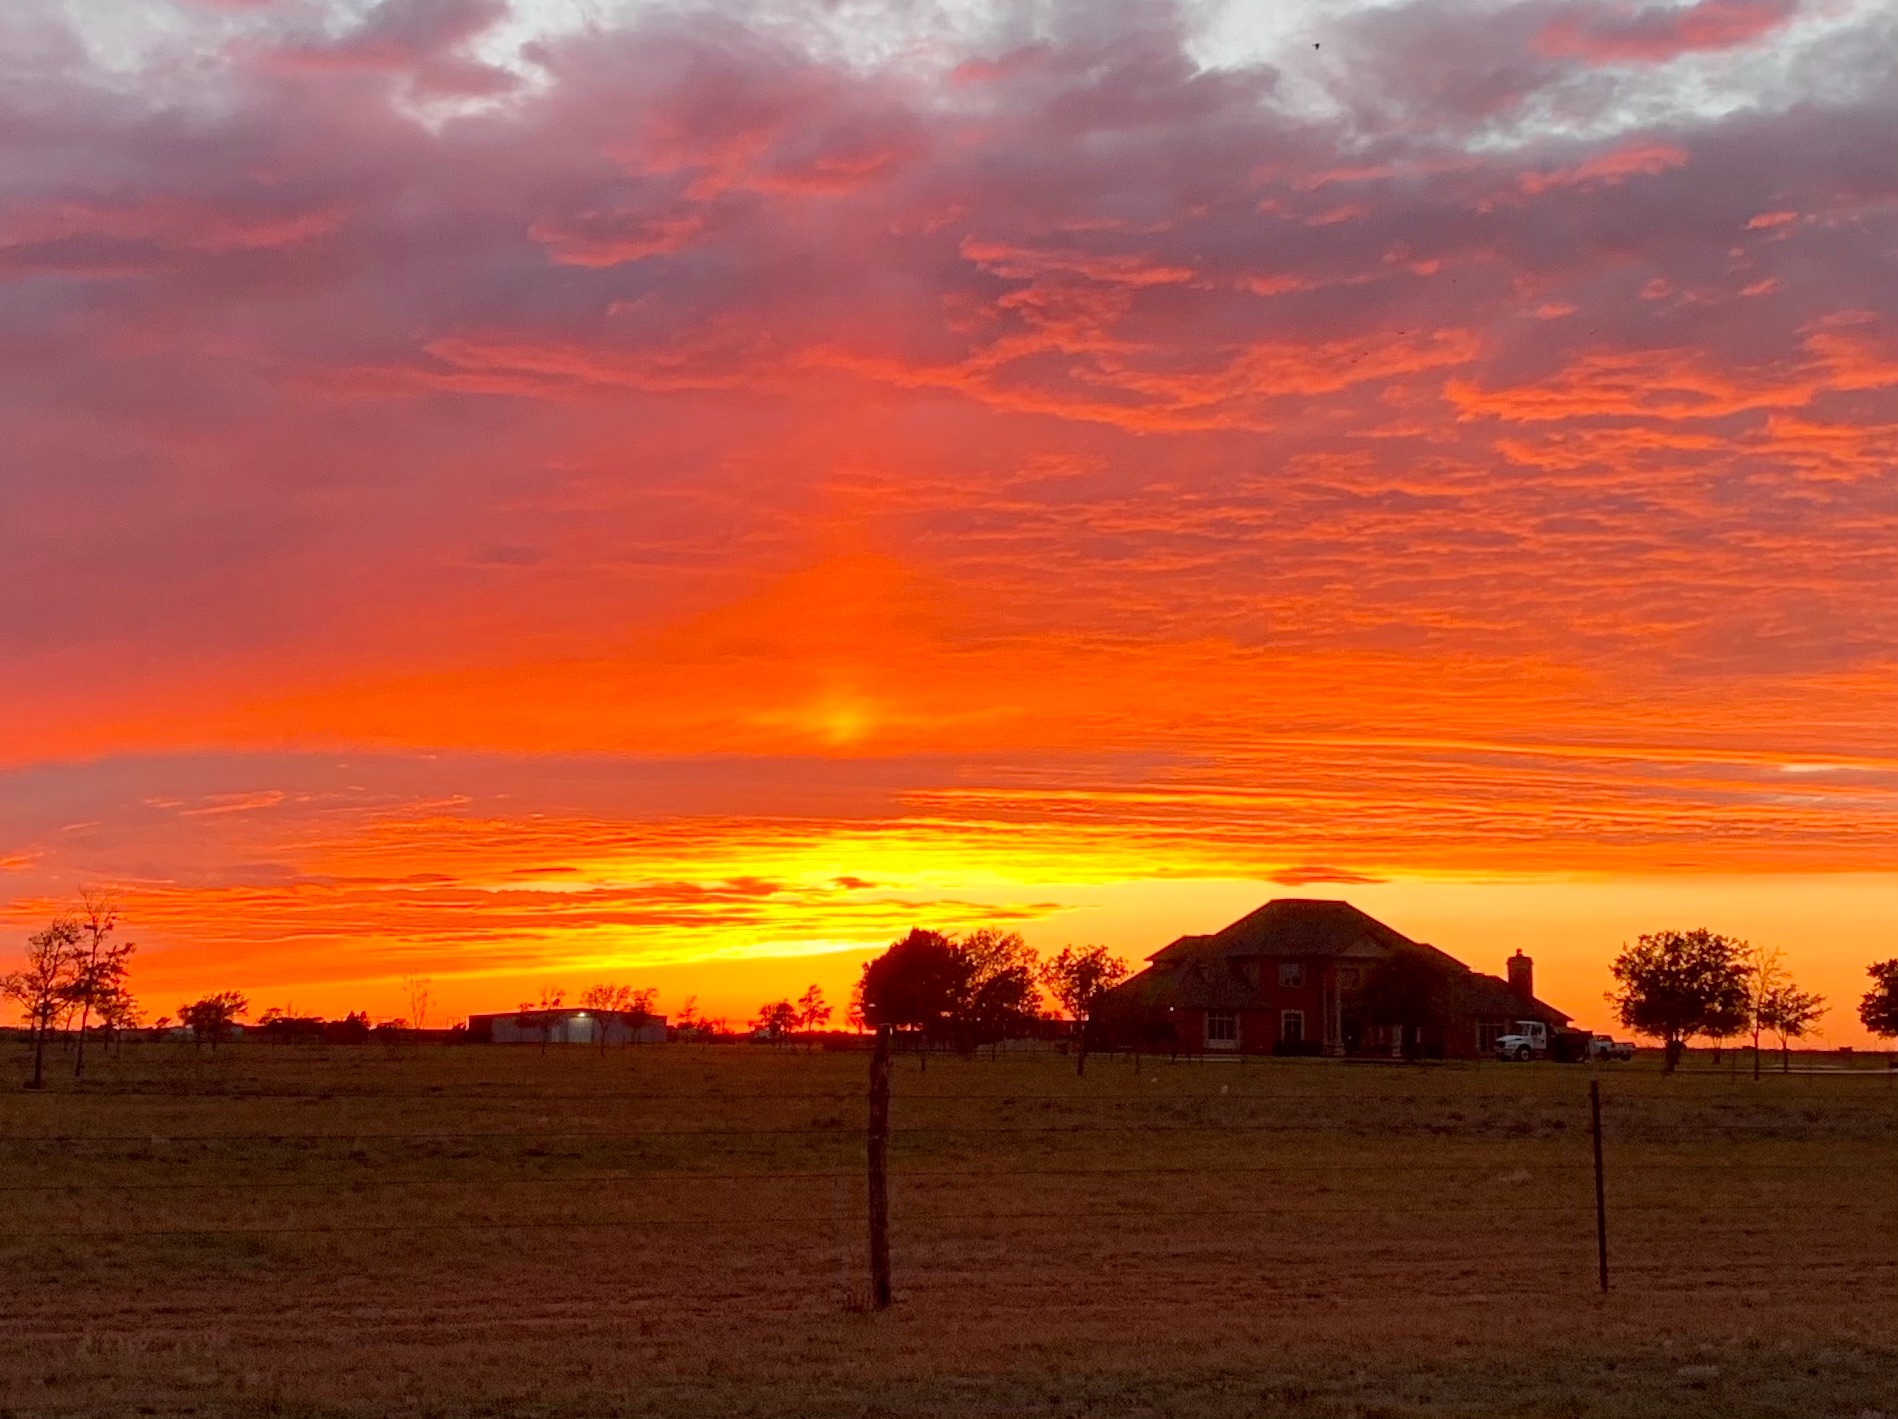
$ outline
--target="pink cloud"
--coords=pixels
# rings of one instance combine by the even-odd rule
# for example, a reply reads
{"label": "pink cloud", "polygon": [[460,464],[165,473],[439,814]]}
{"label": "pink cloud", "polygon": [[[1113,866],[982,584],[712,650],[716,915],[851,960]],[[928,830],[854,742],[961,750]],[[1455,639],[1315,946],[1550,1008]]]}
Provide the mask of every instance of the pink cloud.
{"label": "pink cloud", "polygon": [[1685,165],[1689,160],[1688,153],[1678,147],[1662,144],[1642,144],[1598,154],[1570,167],[1544,172],[1524,173],[1517,183],[1523,192],[1533,195],[1559,188],[1618,183],[1635,176],[1656,176]]}
{"label": "pink cloud", "polygon": [[405,75],[424,93],[436,96],[481,97],[507,92],[517,81],[508,71],[468,58],[465,47],[509,14],[508,0],[379,0],[355,30],[337,39],[291,39],[253,51],[253,62],[266,71],[278,73],[354,71]]}
{"label": "pink cloud", "polygon": [[1701,0],[1689,6],[1571,8],[1552,18],[1536,38],[1537,47],[1546,54],[1598,63],[1652,64],[1665,62],[1682,54],[1729,49],[1754,42],[1789,23],[1798,14],[1799,0]]}

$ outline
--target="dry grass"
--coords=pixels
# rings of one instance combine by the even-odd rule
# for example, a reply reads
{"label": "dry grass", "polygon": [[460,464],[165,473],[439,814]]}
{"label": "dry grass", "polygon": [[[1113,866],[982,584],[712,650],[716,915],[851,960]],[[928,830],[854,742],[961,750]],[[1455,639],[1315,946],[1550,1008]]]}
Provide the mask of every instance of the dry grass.
{"label": "dry grass", "polygon": [[1053,1055],[898,1063],[893,1156],[897,1308],[863,1314],[862,1055],[668,1047],[618,1051],[240,1046],[212,1055],[148,1044],[129,1049],[79,1092],[1,1092],[0,1414],[554,1415],[569,1414],[1575,1416],[1898,1415],[1898,1087],[1876,1075],[1737,1078],[1705,1069],[1667,1081],[1639,1065],[1604,1069],[1615,1291],[1597,1295],[1584,1068],[1559,1066],[1373,1067],[1306,1061],[1131,1066],[1097,1059],[1084,1081]]}

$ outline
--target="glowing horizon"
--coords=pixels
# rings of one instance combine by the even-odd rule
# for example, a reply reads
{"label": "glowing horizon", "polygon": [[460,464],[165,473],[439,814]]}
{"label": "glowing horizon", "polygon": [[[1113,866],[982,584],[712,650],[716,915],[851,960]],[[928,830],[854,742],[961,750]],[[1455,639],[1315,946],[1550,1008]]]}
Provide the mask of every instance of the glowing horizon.
{"label": "glowing horizon", "polygon": [[1898,948],[1898,178],[1887,160],[1898,17],[1872,0],[1291,6],[1181,5],[687,6],[488,0],[23,1],[0,20],[9,141],[0,157],[0,402],[14,436],[0,474],[0,925],[22,934],[86,885],[118,893],[154,1015],[195,988],[397,1015],[403,974],[435,977],[442,1008],[464,1012],[609,974],[733,1014],[815,978],[839,1001],[858,960],[911,925],[1016,924],[1040,947],[1099,940],[1135,958],[1280,895],[1338,895],[1492,973],[1521,945],[1552,1001],[1601,1026],[1607,959],[1637,932],[1700,925],[1776,945],[1832,1003],[1828,1042],[1866,1044],[1853,1013],[1866,964]]}

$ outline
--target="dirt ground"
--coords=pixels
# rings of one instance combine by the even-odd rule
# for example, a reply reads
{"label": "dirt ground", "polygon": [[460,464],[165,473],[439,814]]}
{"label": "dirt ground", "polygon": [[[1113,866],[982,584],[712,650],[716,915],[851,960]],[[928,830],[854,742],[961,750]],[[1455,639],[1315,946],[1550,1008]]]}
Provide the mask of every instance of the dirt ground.
{"label": "dirt ground", "polygon": [[[1698,1061],[1674,1079],[1637,1064],[1380,1066],[1312,1060],[1189,1063],[1096,1057],[1083,1080],[1056,1054],[897,1061],[892,1158],[894,1309],[866,1312],[863,1140],[867,1056],[749,1046],[586,1048],[190,1046],[146,1043],[40,1095],[25,1091],[17,1046],[0,1065],[0,1415],[598,1415],[1467,1416],[1898,1416],[1898,1089],[1884,1069],[1752,1078]],[[1603,1087],[1612,1290],[1599,1293],[1587,1088]]]}

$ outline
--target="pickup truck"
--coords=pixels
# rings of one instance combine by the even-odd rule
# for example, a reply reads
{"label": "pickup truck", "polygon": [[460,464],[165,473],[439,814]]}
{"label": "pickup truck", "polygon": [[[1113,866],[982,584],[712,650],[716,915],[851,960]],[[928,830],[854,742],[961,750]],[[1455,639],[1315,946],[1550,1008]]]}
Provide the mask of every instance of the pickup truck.
{"label": "pickup truck", "polygon": [[1603,1035],[1593,1035],[1590,1040],[1588,1050],[1589,1061],[1631,1061],[1635,1054],[1635,1046],[1630,1042],[1615,1040],[1611,1037]]}

